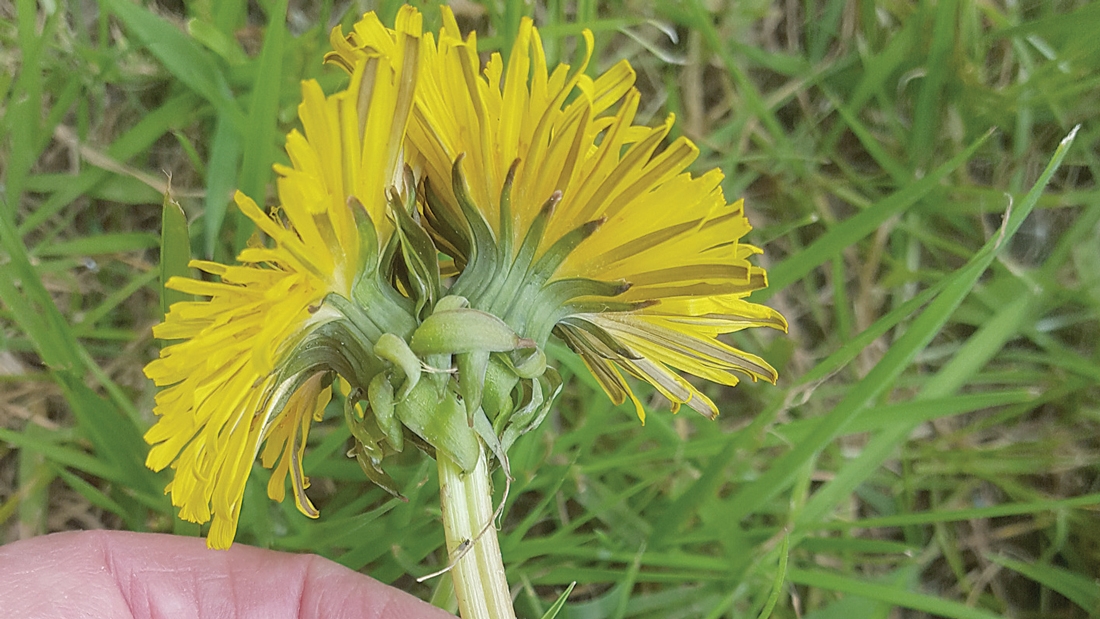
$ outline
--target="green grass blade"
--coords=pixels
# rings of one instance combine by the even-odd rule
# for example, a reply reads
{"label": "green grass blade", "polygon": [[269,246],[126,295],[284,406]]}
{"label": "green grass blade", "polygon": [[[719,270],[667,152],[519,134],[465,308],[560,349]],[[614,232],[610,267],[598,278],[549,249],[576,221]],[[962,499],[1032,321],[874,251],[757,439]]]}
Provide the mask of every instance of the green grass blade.
{"label": "green grass blade", "polygon": [[147,446],[142,437],[141,427],[135,418],[136,413],[131,404],[128,412],[134,416],[123,415],[106,400],[70,373],[57,373],[56,378],[64,393],[82,434],[92,443],[94,451],[99,458],[114,465],[119,480],[138,491],[151,492],[158,490],[161,485],[158,475],[144,466],[144,462]]}
{"label": "green grass blade", "polygon": [[[20,449],[18,453],[18,482],[22,495],[18,502],[18,510],[21,529],[28,534],[39,535],[48,532],[49,493],[48,489],[55,477],[54,469],[47,462],[45,457],[41,451]],[[45,428],[29,422],[24,429],[24,434],[33,440],[48,440],[50,432]]]}
{"label": "green grass blade", "polygon": [[39,247],[35,255],[42,258],[53,257],[92,256],[128,252],[142,251],[156,247],[158,243],[157,236],[144,232],[122,232],[80,237],[65,241],[51,243]]}
{"label": "green grass blade", "polygon": [[172,276],[185,277],[191,276],[188,264],[190,260],[190,240],[186,215],[180,205],[166,192],[162,207],[162,218],[160,262],[160,295],[162,315],[167,315],[169,309],[173,303],[189,300],[190,295],[165,287]]}
{"label": "green grass blade", "polygon": [[744,118],[753,118],[760,122],[767,129],[769,137],[776,142],[776,150],[785,153],[792,151],[789,139],[774,111],[769,108],[756,84],[749,79],[741,65],[737,60],[731,48],[730,41],[723,38],[716,28],[703,3],[698,0],[691,0],[685,7],[689,14],[693,26],[699,30],[706,42],[721,59],[725,68],[741,90],[747,114]]}
{"label": "green grass blade", "polygon": [[1100,614],[1100,584],[1096,580],[1057,566],[1031,564],[1002,556],[987,554],[986,558],[992,562],[1017,572],[1061,594],[1094,617]]}
{"label": "green grass blade", "polygon": [[[116,139],[106,151],[107,156],[123,163],[147,150],[162,136],[174,127],[179,127],[190,122],[200,108],[199,101],[194,95],[188,93],[170,99],[157,109],[145,115],[139,122]],[[83,171],[59,188],[20,223],[18,229],[19,235],[24,235],[40,226],[81,196],[88,193],[112,174],[96,167]]]}
{"label": "green grass blade", "polygon": [[[925,386],[916,398],[915,405],[929,411],[937,411],[938,403],[930,398],[944,398],[955,391],[968,380],[1017,332],[1025,317],[1031,314],[1031,298],[1026,295],[1003,309],[972,336],[954,357]],[[899,417],[864,446],[859,456],[846,463],[831,480],[816,492],[798,517],[799,527],[821,519],[873,473],[913,431],[921,421]]]}
{"label": "green grass blade", "polygon": [[[193,18],[187,24],[187,31],[194,39],[219,56],[230,66],[247,64],[249,59],[233,35],[231,29],[227,32],[220,29],[212,23]],[[224,2],[223,4],[234,4],[231,2]]]}
{"label": "green grass blade", "polygon": [[164,65],[174,76],[233,120],[237,127],[245,127],[245,116],[234,99],[225,77],[217,63],[203,47],[176,27],[142,7],[127,0],[101,0],[127,27],[128,31],[140,40]]}
{"label": "green grass blade", "polygon": [[[1008,340],[1017,334],[1026,320],[1033,314],[1036,298],[1026,292],[1001,309],[974,334],[959,351],[919,392],[917,400],[948,397],[960,388],[996,354]],[[845,464],[835,476],[817,492],[799,515],[798,522],[804,526],[821,518],[876,470],[894,450],[919,424],[918,420],[899,420],[869,441],[858,457]],[[1075,128],[1058,149],[1047,168],[1018,206],[1007,214],[1004,227],[969,264],[957,273],[966,275],[937,298],[933,305],[944,299],[951,299],[950,311],[957,306],[1035,206],[1043,190],[1059,166],[1076,133]],[[887,356],[901,344],[900,340]]]}
{"label": "green grass blade", "polygon": [[[911,182],[913,177],[910,169],[895,157],[891,155],[874,134],[859,118],[852,110],[857,108],[862,103],[858,101],[843,101],[829,93],[826,93],[832,104],[845,122],[844,126],[848,127],[857,138],[870,156],[890,175],[894,182],[900,185]],[[909,46],[912,36],[899,36],[897,41],[891,43],[891,46],[899,45]],[[903,35],[910,33],[914,27],[909,27],[903,30]],[[864,79],[872,79],[872,74],[867,74]],[[891,69],[896,68],[891,64],[887,68]],[[898,63],[903,59],[897,58]]]}
{"label": "green grass blade", "polygon": [[225,116],[219,114],[216,120],[206,178],[206,193],[204,203],[203,226],[203,255],[209,259],[215,258],[218,245],[218,241],[232,193],[237,186],[238,176],[238,167],[241,155],[241,141],[232,125],[232,121]]}
{"label": "green grass blade", "polygon": [[[1036,394],[1028,389],[1015,389],[968,394],[939,398],[913,400],[864,409],[851,423],[845,432],[850,434],[879,431],[899,423],[920,423],[940,418],[959,415],[1009,405],[1035,402]],[[765,444],[798,443],[806,439],[816,423],[814,418],[794,421],[771,429],[776,439]]]}
{"label": "green grass blade", "polygon": [[948,276],[941,279],[920,293],[884,315],[849,341],[843,343],[838,348],[799,379],[798,384],[805,385],[823,380],[856,358],[868,345],[911,316],[914,312],[937,296],[952,281]]}
{"label": "green grass blade", "polygon": [[79,449],[64,445],[25,433],[17,432],[0,427],[0,440],[22,449],[36,452],[42,454],[49,460],[65,467],[70,467],[105,480],[118,481],[122,479],[116,468]]}
{"label": "green grass blade", "polygon": [[[71,488],[87,500],[91,504],[130,521],[132,515],[121,505],[106,494],[100,489],[62,467],[54,466],[54,471]],[[129,527],[134,525],[128,522]]]}
{"label": "green grass blade", "polygon": [[790,541],[790,535],[785,535],[779,549],[779,563],[773,583],[771,592],[767,600],[757,619],[768,619],[775,607],[784,585],[787,575]]}
{"label": "green grass blade", "polygon": [[543,614],[542,619],[555,619],[564,606],[568,597],[575,587],[577,583],[574,580],[558,598],[552,606]]}
{"label": "green grass blade", "polygon": [[1067,499],[1023,502],[974,508],[913,513],[862,519],[854,521],[837,521],[817,524],[815,528],[823,530],[845,530],[855,528],[887,528],[1006,517],[1047,512],[1064,509],[1070,509],[1100,505],[1100,492]]}
{"label": "green grass blade", "polygon": [[646,545],[644,541],[632,560],[625,576],[616,586],[618,590],[616,605],[614,611],[609,615],[613,619],[622,619],[626,616],[628,604],[638,578],[639,572],[646,549]]}
{"label": "green grass blade", "polygon": [[243,25],[248,13],[248,4],[247,0],[224,0],[215,4],[214,9],[214,21],[216,26],[223,32],[228,35],[232,33]]}
{"label": "green grass blade", "polygon": [[949,69],[950,54],[955,43],[959,10],[957,0],[944,0],[930,6],[935,13],[927,58],[923,61],[924,75],[915,104],[909,146],[912,163],[918,166],[923,166],[931,154],[933,137],[939,133],[936,129],[936,124],[943,113],[941,105],[944,87]]}
{"label": "green grass blade", "polygon": [[[0,266],[0,294],[20,329],[29,335],[44,363],[51,368],[62,370],[78,367],[80,363],[75,354],[77,344],[66,321],[60,313],[31,263],[25,246],[15,228],[10,216],[14,211],[0,196],[0,244],[7,253],[9,264]],[[22,286],[16,287],[17,280]]]}
{"label": "green grass blade", "polygon": [[861,597],[884,602],[896,607],[907,608],[951,619],[1002,619],[999,615],[970,607],[960,603],[925,594],[912,592],[892,586],[849,577],[821,570],[809,570],[791,567],[788,571],[788,578],[792,583]]}
{"label": "green grass blade", "polygon": [[[248,118],[243,136],[243,156],[240,179],[240,190],[261,205],[265,205],[268,181],[272,173],[271,166],[274,159],[274,145],[277,128],[286,28],[287,0],[278,0],[272,7],[256,74],[256,78],[250,98]],[[251,232],[250,226],[237,230],[238,248]]]}
{"label": "green grass blade", "polygon": [[919,352],[934,338],[994,259],[997,253],[1014,234],[1031,211],[1049,180],[1060,165],[1076,134],[1075,128],[1058,148],[1049,164],[1032,189],[1016,208],[1010,209],[1001,230],[963,267],[950,276],[950,283],[913,322],[865,378],[851,388],[833,410],[820,421],[811,436],[775,461],[758,479],[738,490],[730,500],[732,520],[739,520],[786,488],[795,478],[802,467],[830,442],[868,405],[891,385]]}
{"label": "green grass blade", "polygon": [[992,133],[990,132],[977,140],[961,152],[927,176],[914,182],[833,228],[795,256],[789,257],[769,270],[769,287],[752,295],[753,301],[764,302],[775,292],[785,288],[871,233],[891,217],[906,210],[934,190],[946,176],[971,159]]}
{"label": "green grass blade", "polygon": [[28,0],[20,0],[16,5],[16,18],[17,34],[23,65],[15,79],[10,98],[4,108],[11,107],[5,114],[6,124],[5,129],[11,136],[11,156],[6,162],[4,179],[8,196],[19,196],[23,191],[23,182],[45,144],[41,138],[41,116],[43,91],[41,61],[43,48],[48,38],[38,33],[36,3]]}
{"label": "green grass blade", "polygon": [[666,508],[654,522],[650,542],[654,548],[661,548],[678,532],[685,522],[703,502],[709,500],[727,479],[729,465],[749,441],[762,434],[767,425],[774,419],[775,410],[757,416],[746,430],[729,436],[720,452],[708,461],[701,475]]}
{"label": "green grass blade", "polygon": [[133,295],[159,277],[159,271],[150,268],[147,272],[136,276],[124,286],[112,292],[98,305],[85,313],[82,321],[73,328],[78,337],[90,336],[98,323],[108,317]]}

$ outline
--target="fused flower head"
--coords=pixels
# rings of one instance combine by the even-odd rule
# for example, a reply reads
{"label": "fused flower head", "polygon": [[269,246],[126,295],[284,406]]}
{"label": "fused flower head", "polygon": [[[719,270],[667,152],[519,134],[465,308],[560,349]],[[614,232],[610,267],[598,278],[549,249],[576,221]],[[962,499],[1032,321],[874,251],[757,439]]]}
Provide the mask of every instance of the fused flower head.
{"label": "fused flower head", "polygon": [[424,37],[420,84],[408,132],[409,156],[427,180],[425,215],[436,240],[463,271],[452,290],[469,298],[472,306],[500,315],[518,332],[542,344],[553,330],[580,356],[615,403],[631,398],[644,422],[644,411],[621,371],[650,383],[677,407],[683,403],[712,419],[718,412],[714,403],[676,370],[732,386],[742,377],[776,381],[776,371],[759,357],[727,345],[718,336],[758,325],[787,330],[779,312],[743,299],[766,284],[765,271],[748,260],[761,250],[739,241],[750,229],[741,200],[728,205],[719,186],[723,176],[717,169],[695,177],[685,171],[699,152],[685,137],[666,143],[674,118],[653,127],[634,124],[640,100],[630,65],[624,60],[593,80],[584,74],[591,52],[591,34],[584,33],[588,52],[579,68],[561,65],[549,72],[539,35],[528,19],[523,21],[507,64],[495,53],[480,72],[474,33],[464,39],[449,9],[443,8],[444,26],[437,43],[430,33]]}
{"label": "fused flower head", "polygon": [[270,246],[256,244],[239,253],[240,266],[193,260],[192,266],[221,279],[217,282],[174,278],[168,287],[208,299],[174,304],[164,322],[153,330],[156,338],[180,341],[164,348],[159,358],[148,364],[144,372],[161,388],[154,411],[160,418],[144,437],[153,445],[146,464],[155,471],[171,466],[176,472],[168,490],[183,519],[199,523],[212,521],[207,545],[225,549],[234,539],[246,481],[257,457],[274,470],[267,494],[282,501],[286,476],[290,474],[298,509],[313,518],[318,514],[303,491],[310,485],[302,470],[302,453],[312,420],[320,418],[330,398],[333,363],[322,363],[299,350],[338,331],[341,314],[323,302],[332,295],[347,299],[355,297],[355,284],[377,259],[378,247],[391,237],[395,228],[386,214],[387,191],[403,173],[403,141],[415,86],[421,25],[419,13],[404,8],[393,31],[382,27],[377,19],[361,22],[371,30],[375,48],[348,67],[351,80],[348,89],[326,98],[315,81],[303,82],[299,112],[305,135],[293,130],[286,139],[291,166],[276,166],[280,208],[267,215],[250,198],[238,192],[235,202],[271,241]]}
{"label": "fused flower head", "polygon": [[647,381],[679,408],[682,403],[713,419],[718,408],[680,372],[730,386],[743,377],[776,381],[776,372],[763,359],[725,344],[719,336],[752,326],[787,328],[781,315],[744,297],[766,285],[765,272],[748,260],[760,250],[739,241],[750,230],[741,201],[726,203],[716,169],[695,177],[685,171],[699,151],[683,137],[667,143],[672,117],[654,128],[634,123],[640,100],[629,63],[621,62],[593,80],[585,74],[593,41],[584,33],[587,54],[579,66],[548,69],[538,32],[524,19],[507,65],[495,54],[481,72],[473,33],[464,39],[446,6],[440,36],[421,35],[421,15],[406,5],[391,30],[369,13],[346,35],[333,30],[333,51],[325,59],[349,72],[349,87],[327,98],[315,82],[303,83],[302,128],[286,137],[290,166],[276,166],[279,207],[269,214],[238,192],[237,205],[271,241],[242,250],[237,266],[197,260],[191,264],[220,281],[172,279],[167,286],[207,299],[175,304],[154,335],[173,342],[144,371],[160,388],[147,466],[176,469],[168,490],[183,519],[210,524],[209,546],[227,548],[235,536],[245,485],[255,460],[273,471],[267,495],[282,501],[288,475],[299,510],[316,518],[301,462],[311,424],[322,417],[336,382],[345,396],[344,414],[355,443],[351,451],[368,477],[393,494],[400,492],[381,467],[385,455],[402,450],[406,440],[471,472],[487,448],[504,465],[509,444],[540,423],[563,384],[541,350],[552,333],[578,353],[615,403],[631,398],[644,422],[644,409],[622,373]]}

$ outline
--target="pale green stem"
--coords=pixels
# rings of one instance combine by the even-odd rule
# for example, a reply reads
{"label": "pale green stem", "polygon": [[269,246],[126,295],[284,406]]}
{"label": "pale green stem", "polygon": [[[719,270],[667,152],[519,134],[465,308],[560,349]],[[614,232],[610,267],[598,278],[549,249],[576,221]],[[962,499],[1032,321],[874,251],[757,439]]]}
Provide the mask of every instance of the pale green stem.
{"label": "pale green stem", "polygon": [[[516,619],[499,547],[495,525],[491,521],[494,515],[490,481],[484,448],[482,448],[475,468],[466,474],[440,450],[436,452],[439,477],[442,515],[448,552],[454,564],[451,574],[459,606],[460,616],[464,619]],[[462,555],[462,550],[471,544],[471,548]]]}

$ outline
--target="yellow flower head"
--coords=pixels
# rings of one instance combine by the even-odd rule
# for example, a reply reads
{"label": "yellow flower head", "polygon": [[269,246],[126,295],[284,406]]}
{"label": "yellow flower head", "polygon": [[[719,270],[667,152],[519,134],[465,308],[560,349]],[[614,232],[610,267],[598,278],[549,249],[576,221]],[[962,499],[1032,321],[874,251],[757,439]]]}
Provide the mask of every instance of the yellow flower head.
{"label": "yellow flower head", "polygon": [[[683,403],[711,418],[718,414],[714,403],[672,368],[729,386],[742,376],[775,382],[777,372],[761,358],[725,344],[717,336],[761,325],[786,330],[786,321],[775,310],[743,300],[751,292],[766,286],[766,272],[748,261],[760,249],[738,242],[750,229],[741,200],[728,205],[720,187],[722,173],[715,169],[695,177],[685,171],[699,152],[689,140],[680,137],[664,147],[674,118],[653,127],[634,124],[640,100],[631,66],[624,60],[593,80],[585,75],[593,44],[590,32],[583,33],[588,53],[578,68],[561,65],[549,72],[539,35],[528,18],[523,21],[507,65],[495,53],[480,72],[474,33],[464,39],[451,12],[443,6],[443,27],[437,43],[430,33],[423,38],[420,83],[408,132],[410,159],[431,185],[424,214],[439,245],[468,273],[479,260],[494,260],[497,282],[456,282],[457,293],[469,296],[472,305],[500,315],[522,334],[542,343],[552,330],[580,355],[615,403],[631,398],[644,422],[644,411],[619,370],[650,382],[677,407]],[[488,229],[496,255],[477,243],[479,223],[468,213],[472,204]],[[518,273],[536,285],[512,284]]]}
{"label": "yellow flower head", "polygon": [[[299,510],[312,517],[318,513],[303,492],[309,486],[300,463],[311,421],[320,418],[330,397],[331,374],[290,354],[298,345],[340,317],[322,302],[331,294],[349,298],[364,266],[394,232],[386,213],[386,191],[403,172],[403,142],[416,81],[421,20],[414,10],[402,9],[394,31],[364,19],[376,48],[346,67],[352,76],[348,89],[326,98],[315,81],[303,82],[299,112],[305,135],[293,130],[286,138],[291,167],[277,166],[280,208],[268,216],[249,197],[237,192],[236,204],[272,241],[270,246],[255,245],[241,252],[237,267],[193,260],[192,266],[221,279],[217,282],[173,278],[168,287],[208,299],[175,304],[153,334],[163,340],[183,340],[167,347],[144,371],[163,390],[157,395],[155,412],[160,418],[144,437],[153,445],[146,463],[151,469],[175,468],[175,478],[167,488],[183,519],[200,523],[212,520],[208,546],[227,548],[234,539],[246,481],[263,443],[262,465],[275,468],[267,494],[282,501],[286,476],[290,472]],[[365,247],[357,220],[365,221],[363,210],[376,229],[370,232],[376,247]]]}
{"label": "yellow flower head", "polygon": [[[169,287],[207,299],[175,304],[154,335],[173,342],[144,371],[160,388],[147,466],[176,469],[168,490],[183,519],[212,523],[208,545],[227,548],[235,535],[245,485],[256,458],[273,471],[267,494],[282,501],[288,474],[299,510],[315,518],[301,461],[311,423],[323,414],[338,375],[350,384],[345,415],[357,445],[352,451],[369,478],[396,493],[380,465],[387,453],[400,450],[410,431],[415,443],[472,469],[485,442],[499,458],[517,436],[538,425],[562,384],[540,349],[553,331],[580,355],[615,403],[631,398],[644,422],[644,411],[621,371],[649,382],[672,402],[714,417],[718,409],[678,371],[732,386],[743,376],[775,382],[777,373],[765,361],[719,340],[725,334],[756,325],[787,329],[783,316],[744,297],[767,284],[764,271],[748,261],[759,249],[739,242],[750,229],[741,202],[726,203],[716,169],[695,178],[685,171],[698,154],[695,145],[682,137],[665,146],[673,118],[655,127],[634,124],[639,102],[632,69],[624,60],[594,80],[584,74],[591,55],[591,33],[584,32],[587,53],[579,67],[548,70],[541,42],[529,19],[523,21],[507,66],[496,54],[480,72],[474,34],[464,39],[446,6],[439,38],[421,34],[421,15],[403,6],[391,31],[369,13],[346,36],[334,29],[328,60],[350,73],[349,88],[327,98],[315,82],[304,82],[299,112],[305,134],[293,130],[286,139],[291,166],[276,166],[280,207],[269,215],[239,192],[236,203],[271,241],[244,249],[236,266],[196,260],[191,265],[221,280],[172,279]],[[437,248],[451,256],[456,279],[448,287],[441,276]],[[450,368],[450,373],[421,373],[424,367]]]}

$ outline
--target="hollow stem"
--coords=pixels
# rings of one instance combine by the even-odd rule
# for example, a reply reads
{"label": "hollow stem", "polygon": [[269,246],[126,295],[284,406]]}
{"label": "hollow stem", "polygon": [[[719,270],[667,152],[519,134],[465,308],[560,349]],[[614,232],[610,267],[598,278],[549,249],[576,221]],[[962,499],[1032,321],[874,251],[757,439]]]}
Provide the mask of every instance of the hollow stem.
{"label": "hollow stem", "polygon": [[[466,474],[440,450],[436,452],[440,486],[442,516],[448,552],[452,562],[458,557],[451,572],[461,617],[465,619],[516,619],[499,547],[496,528],[490,521],[493,517],[492,492],[484,448],[481,448],[476,467]],[[473,545],[463,554],[464,548]]]}

